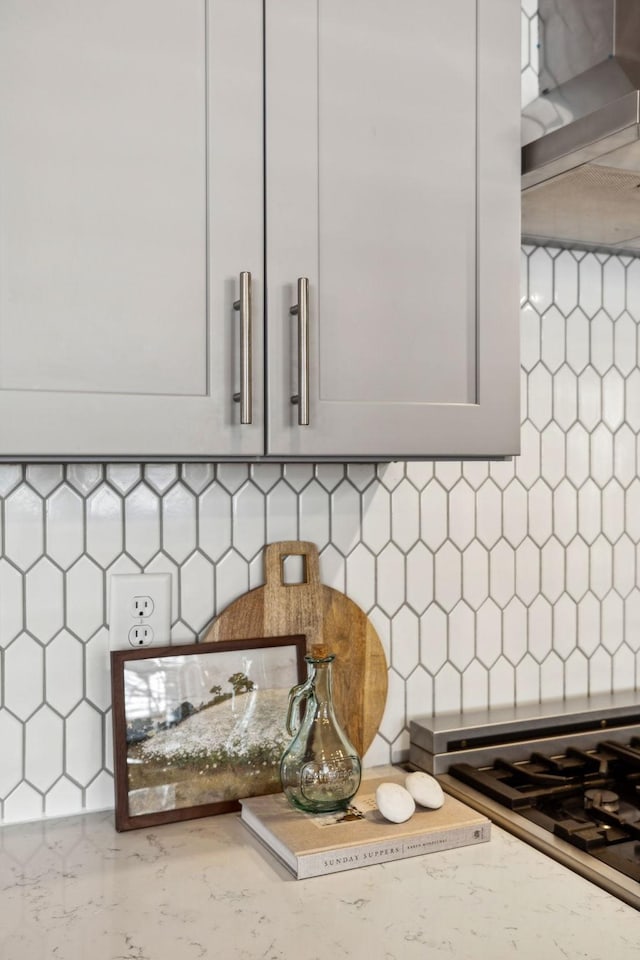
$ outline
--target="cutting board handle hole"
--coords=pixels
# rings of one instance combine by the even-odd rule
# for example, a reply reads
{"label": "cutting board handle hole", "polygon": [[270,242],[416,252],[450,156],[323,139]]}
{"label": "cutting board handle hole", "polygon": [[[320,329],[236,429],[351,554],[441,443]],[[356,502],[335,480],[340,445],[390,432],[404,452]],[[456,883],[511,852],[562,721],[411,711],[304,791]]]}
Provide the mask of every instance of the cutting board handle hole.
{"label": "cutting board handle hole", "polygon": [[308,583],[307,561],[306,556],[300,555],[284,555],[281,559],[281,578],[283,585],[289,585],[304,584]]}

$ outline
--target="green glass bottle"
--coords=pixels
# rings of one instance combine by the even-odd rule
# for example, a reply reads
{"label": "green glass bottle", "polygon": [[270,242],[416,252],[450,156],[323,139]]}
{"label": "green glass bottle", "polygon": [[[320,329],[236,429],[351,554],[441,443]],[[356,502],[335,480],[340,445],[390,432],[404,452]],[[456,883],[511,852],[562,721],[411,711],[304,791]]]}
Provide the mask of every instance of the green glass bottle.
{"label": "green glass bottle", "polygon": [[[331,667],[335,657],[325,645],[316,644],[305,658],[308,665],[308,676],[306,682],[293,688],[290,693],[287,721],[287,730],[294,739],[283,755],[280,770],[283,790],[292,806],[311,813],[325,813],[346,809],[359,787],[361,779],[361,761],[354,747],[337,721],[333,707],[331,687]],[[302,704],[306,705],[303,718],[299,721]]]}

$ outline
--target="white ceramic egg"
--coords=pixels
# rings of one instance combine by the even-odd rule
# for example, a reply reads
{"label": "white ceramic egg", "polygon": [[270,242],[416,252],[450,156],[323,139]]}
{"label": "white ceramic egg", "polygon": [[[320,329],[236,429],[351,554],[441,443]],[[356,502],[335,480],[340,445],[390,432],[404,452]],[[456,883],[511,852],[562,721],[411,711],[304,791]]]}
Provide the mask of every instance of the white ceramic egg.
{"label": "white ceramic egg", "polygon": [[442,806],[444,802],[444,795],[441,786],[435,778],[428,774],[421,771],[416,771],[407,775],[404,786],[418,805],[432,809],[436,809]]}
{"label": "white ceramic egg", "polygon": [[408,820],[415,811],[415,803],[413,797],[401,784],[386,782],[379,785],[376,791],[376,805],[384,818],[395,823],[402,823]]}

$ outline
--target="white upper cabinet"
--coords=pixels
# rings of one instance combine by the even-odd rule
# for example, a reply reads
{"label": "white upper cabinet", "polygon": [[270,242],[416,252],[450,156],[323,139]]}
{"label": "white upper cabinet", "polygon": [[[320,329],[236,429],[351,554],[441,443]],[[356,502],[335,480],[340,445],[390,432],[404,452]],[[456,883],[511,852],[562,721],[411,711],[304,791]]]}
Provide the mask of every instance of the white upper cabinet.
{"label": "white upper cabinet", "polygon": [[[379,457],[512,454],[519,450],[518,284],[519,280],[519,6],[510,0],[276,0],[267,4],[266,63],[268,314],[268,441],[271,454]],[[296,300],[296,277],[309,280],[308,387],[308,426],[299,426],[289,395],[297,394],[296,319],[287,313]]]}
{"label": "white upper cabinet", "polygon": [[1,0],[0,11],[0,454],[68,456],[256,455],[263,452],[262,372],[254,368],[253,424],[239,429],[240,412],[232,397],[240,388],[239,316],[233,307],[242,270],[253,273],[254,349],[262,351],[263,198],[262,59],[262,3],[258,0],[63,0]]}
{"label": "white upper cabinet", "polygon": [[0,22],[0,457],[378,458],[509,455],[519,449],[519,6],[502,0],[265,0],[244,0],[1,0]]}

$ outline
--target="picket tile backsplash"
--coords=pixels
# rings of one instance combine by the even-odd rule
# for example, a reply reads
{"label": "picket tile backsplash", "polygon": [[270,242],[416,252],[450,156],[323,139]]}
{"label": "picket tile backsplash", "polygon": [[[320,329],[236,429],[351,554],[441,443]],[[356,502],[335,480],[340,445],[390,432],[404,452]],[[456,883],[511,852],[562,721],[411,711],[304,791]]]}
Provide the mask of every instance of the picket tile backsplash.
{"label": "picket tile backsplash", "polygon": [[110,575],[125,572],[169,572],[172,576],[172,643],[197,640],[213,616],[237,596],[262,582],[262,549],[267,541],[301,538],[319,544],[323,582],[347,593],[368,613],[380,635],[389,663],[389,700],[380,731],[365,760],[371,764],[401,758],[408,747],[408,718],[418,713],[480,707],[637,687],[640,643],[640,477],[638,472],[640,417],[640,260],[527,246],[522,259],[522,455],[510,462],[285,465],[209,464],[0,464],[0,659],[2,686],[0,713],[0,813],[7,822],[113,805],[108,619]]}

